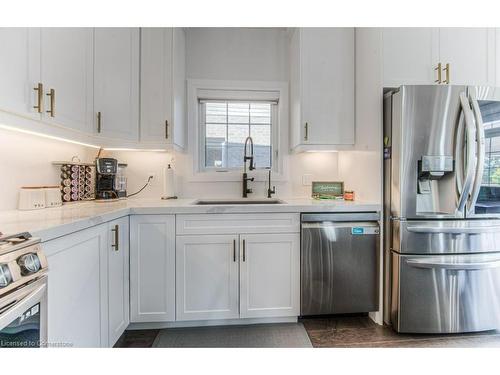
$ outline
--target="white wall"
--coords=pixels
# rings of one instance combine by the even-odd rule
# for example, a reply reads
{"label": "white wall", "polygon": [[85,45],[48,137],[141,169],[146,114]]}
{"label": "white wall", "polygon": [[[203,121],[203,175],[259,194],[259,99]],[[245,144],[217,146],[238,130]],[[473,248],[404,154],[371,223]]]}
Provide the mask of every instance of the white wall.
{"label": "white wall", "polygon": [[284,28],[188,28],[186,34],[186,73],[188,78],[229,80],[288,81],[288,37]]}
{"label": "white wall", "polygon": [[[187,62],[186,73],[188,79],[237,80],[262,81],[289,81],[289,39],[285,28],[189,28],[186,34],[186,58]],[[312,174],[314,180],[338,180],[338,155],[333,153],[285,155],[284,161],[286,181],[272,181],[277,188],[278,196],[285,197],[297,196],[304,197],[310,196],[310,186],[302,186],[302,174]],[[178,187],[184,196],[193,197],[241,197],[241,182],[190,182],[186,171],[194,170],[191,154],[176,154],[175,158],[178,176]],[[264,181],[250,183],[254,192],[252,197],[265,197],[267,186]],[[191,133],[187,137],[194,137]]]}
{"label": "white wall", "polygon": [[59,168],[51,164],[53,161],[70,160],[76,154],[83,162],[91,162],[97,153],[96,149],[41,137],[9,130],[0,129],[0,210],[8,210],[17,208],[18,194],[20,186],[59,185]]}

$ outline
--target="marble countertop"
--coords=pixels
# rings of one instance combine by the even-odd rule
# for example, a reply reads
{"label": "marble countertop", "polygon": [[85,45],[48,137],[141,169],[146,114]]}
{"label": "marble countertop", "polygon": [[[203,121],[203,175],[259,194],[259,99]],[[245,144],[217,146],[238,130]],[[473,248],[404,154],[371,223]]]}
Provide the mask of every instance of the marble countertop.
{"label": "marble countertop", "polygon": [[128,215],[141,214],[184,214],[191,213],[195,214],[218,213],[270,213],[287,212],[291,213],[312,212],[348,212],[381,211],[381,204],[372,202],[320,201],[304,198],[283,198],[284,204],[242,204],[220,205],[195,205],[196,199],[189,199],[164,200],[156,199],[131,199],[114,202],[99,203],[95,202],[84,202],[65,205],[57,208],[50,208],[33,211],[22,211],[16,210],[0,212],[0,231],[5,235],[27,231],[46,241]]}

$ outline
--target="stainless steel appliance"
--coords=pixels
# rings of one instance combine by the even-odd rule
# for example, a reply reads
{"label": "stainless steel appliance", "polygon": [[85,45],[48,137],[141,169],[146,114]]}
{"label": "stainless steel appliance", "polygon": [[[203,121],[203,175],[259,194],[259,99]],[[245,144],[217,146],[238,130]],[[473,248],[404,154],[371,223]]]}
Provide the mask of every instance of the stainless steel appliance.
{"label": "stainless steel appliance", "polygon": [[380,216],[376,213],[344,213],[330,214],[302,214],[301,265],[301,315],[316,315],[369,312],[378,310],[378,272],[379,226],[377,221]]}
{"label": "stainless steel appliance", "polygon": [[40,239],[31,237],[30,233],[23,233],[18,235],[0,238],[0,347],[35,347],[46,346],[47,342],[47,262],[40,245]]}
{"label": "stainless steel appliance", "polygon": [[431,333],[448,333],[478,331],[500,328],[500,118],[500,88],[440,85],[424,86],[403,86],[384,97],[384,211],[385,241],[384,320],[400,332]]}

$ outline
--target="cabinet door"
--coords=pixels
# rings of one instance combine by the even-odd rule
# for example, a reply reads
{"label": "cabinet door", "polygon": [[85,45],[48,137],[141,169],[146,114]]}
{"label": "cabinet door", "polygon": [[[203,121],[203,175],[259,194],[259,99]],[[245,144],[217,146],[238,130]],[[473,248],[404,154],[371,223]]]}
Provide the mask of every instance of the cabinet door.
{"label": "cabinet door", "polygon": [[49,269],[48,296],[48,341],[52,343],[59,343],[77,347],[100,347],[107,346],[107,313],[106,309],[107,291],[106,266],[107,226],[105,224],[71,234],[45,243],[43,247],[48,259]]}
{"label": "cabinet door", "polygon": [[131,322],[162,322],[175,321],[175,215],[131,215],[130,220],[130,282],[131,314],[130,318]]}
{"label": "cabinet door", "polygon": [[305,28],[301,30],[300,52],[301,68],[301,102],[302,122],[301,126],[302,138],[305,144],[316,145],[354,145],[354,65],[354,28]]}
{"label": "cabinet door", "polygon": [[52,115],[45,113],[44,120],[61,126],[87,133],[92,133],[93,115],[93,32],[93,28],[41,28],[41,78],[44,85],[45,94],[49,94],[51,89],[55,90],[53,99],[46,95],[44,99],[45,111],[49,111],[52,103],[54,111]]}
{"label": "cabinet door", "polygon": [[240,240],[241,255],[240,260],[240,313],[242,318],[274,317],[299,316],[300,284],[300,234],[296,234],[263,234],[241,235]]}
{"label": "cabinet door", "polygon": [[118,340],[129,324],[129,217],[127,216],[108,223],[108,244],[107,248],[108,274],[108,346],[113,346]]}
{"label": "cabinet door", "polygon": [[171,125],[173,120],[172,115],[172,95],[173,65],[172,55],[173,39],[173,28],[142,28],[141,34],[141,141],[161,143],[161,142],[172,143],[172,132]]}
{"label": "cabinet door", "polygon": [[96,114],[100,112],[100,124],[97,122],[97,132],[105,137],[137,141],[139,129],[139,28],[95,28],[94,47],[94,110]]}
{"label": "cabinet door", "polygon": [[495,85],[495,30],[488,28],[440,28],[439,33],[440,60],[444,64],[450,64],[450,84],[456,84],[479,85]]}
{"label": "cabinet door", "polygon": [[0,46],[2,47],[0,51],[0,110],[5,111],[35,119],[40,119],[40,115],[34,107],[38,103],[35,89],[40,81],[40,28],[0,28]]}
{"label": "cabinet door", "polygon": [[384,87],[399,87],[400,85],[421,84],[434,84],[438,74],[435,70],[439,61],[439,31],[435,28],[382,28],[383,68],[383,81]]}
{"label": "cabinet door", "polygon": [[189,320],[228,319],[239,317],[238,294],[238,240],[236,235],[203,235],[199,236],[177,236],[176,241],[176,295],[177,321]]}

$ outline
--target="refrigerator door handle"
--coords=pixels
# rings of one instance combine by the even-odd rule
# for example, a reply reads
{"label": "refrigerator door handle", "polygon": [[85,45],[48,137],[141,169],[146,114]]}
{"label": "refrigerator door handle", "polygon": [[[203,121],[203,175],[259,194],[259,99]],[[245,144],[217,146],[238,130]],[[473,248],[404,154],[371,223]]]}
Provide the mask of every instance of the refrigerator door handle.
{"label": "refrigerator door handle", "polygon": [[480,270],[485,269],[500,268],[500,260],[492,260],[481,262],[458,262],[426,261],[418,259],[409,259],[405,262],[411,266],[417,268],[439,269],[454,270]]}
{"label": "refrigerator door handle", "polygon": [[475,174],[474,182],[469,202],[469,206],[467,212],[468,215],[472,214],[473,216],[476,202],[479,194],[484,170],[485,148],[485,137],[484,130],[481,113],[477,99],[471,95],[470,101],[471,103],[475,121],[476,131],[477,157],[477,162]]}
{"label": "refrigerator door handle", "polygon": [[408,227],[407,230],[409,232],[418,233],[441,234],[478,234],[492,232],[500,232],[500,226],[489,225],[491,226],[464,227],[432,227],[428,226],[414,227]]}
{"label": "refrigerator door handle", "polygon": [[467,148],[466,155],[466,169],[465,178],[458,202],[458,210],[459,212],[463,211],[467,203],[472,187],[475,169],[475,159],[474,150],[475,144],[469,141],[475,138],[474,119],[473,114],[465,92],[460,93],[460,100],[465,122],[466,126],[466,142]]}

